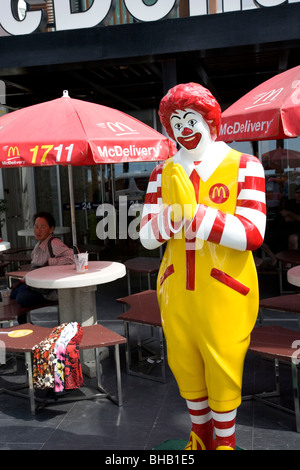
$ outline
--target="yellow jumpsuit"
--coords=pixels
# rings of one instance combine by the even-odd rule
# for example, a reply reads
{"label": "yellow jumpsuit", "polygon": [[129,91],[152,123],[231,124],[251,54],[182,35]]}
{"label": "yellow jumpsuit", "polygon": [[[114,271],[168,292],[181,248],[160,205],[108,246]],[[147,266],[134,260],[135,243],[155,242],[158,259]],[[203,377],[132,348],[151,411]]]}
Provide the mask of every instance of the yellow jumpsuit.
{"label": "yellow jumpsuit", "polygon": [[[168,241],[157,280],[157,290],[168,354],[168,362],[175,377],[182,397],[190,400],[208,396],[210,408],[221,413],[237,408],[241,401],[241,391],[244,360],[258,312],[258,285],[256,269],[251,251],[239,251],[208,241],[197,240],[195,250],[186,250],[186,241],[183,230]],[[232,150],[206,182],[200,181],[198,202],[230,214],[235,212],[238,185],[237,178],[241,153]],[[162,194],[163,202],[169,205],[168,194],[163,188],[170,188],[173,158],[165,162],[162,174]],[[220,182],[229,189],[228,199],[220,204],[211,201],[211,188],[218,184],[216,191],[220,191]],[[186,288],[189,277],[192,288]]]}

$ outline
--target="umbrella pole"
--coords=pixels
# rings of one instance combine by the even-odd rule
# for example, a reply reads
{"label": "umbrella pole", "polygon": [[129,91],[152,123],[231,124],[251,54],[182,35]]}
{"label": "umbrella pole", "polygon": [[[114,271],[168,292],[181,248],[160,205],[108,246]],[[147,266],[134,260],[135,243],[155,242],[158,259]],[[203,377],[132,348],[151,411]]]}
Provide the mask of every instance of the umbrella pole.
{"label": "umbrella pole", "polygon": [[72,165],[68,165],[68,173],[69,189],[70,201],[71,221],[72,237],[73,243],[73,247],[77,247],[76,225],[75,222],[75,204],[74,199],[73,180]]}

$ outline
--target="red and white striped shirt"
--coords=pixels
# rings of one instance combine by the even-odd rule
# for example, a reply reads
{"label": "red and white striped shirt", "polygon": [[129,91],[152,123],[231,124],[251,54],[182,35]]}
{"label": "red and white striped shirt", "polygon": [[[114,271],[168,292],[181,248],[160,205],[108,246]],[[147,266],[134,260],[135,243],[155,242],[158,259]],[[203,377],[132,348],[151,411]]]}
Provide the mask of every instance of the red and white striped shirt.
{"label": "red and white striped shirt", "polygon": [[[238,175],[238,187],[235,214],[229,214],[203,204],[198,204],[192,223],[187,224],[184,219],[175,225],[171,220],[170,215],[171,206],[163,205],[161,186],[163,163],[159,164],[152,172],[149,182],[142,217],[140,233],[140,239],[143,246],[149,249],[155,249],[184,228],[186,238],[191,240],[195,237],[205,241],[209,241],[240,251],[250,250],[254,251],[262,244],[265,230],[266,218],[265,185],[264,169],[257,158],[249,155],[241,154]],[[202,162],[201,164],[207,179],[214,172],[214,166],[209,167],[209,162]]]}

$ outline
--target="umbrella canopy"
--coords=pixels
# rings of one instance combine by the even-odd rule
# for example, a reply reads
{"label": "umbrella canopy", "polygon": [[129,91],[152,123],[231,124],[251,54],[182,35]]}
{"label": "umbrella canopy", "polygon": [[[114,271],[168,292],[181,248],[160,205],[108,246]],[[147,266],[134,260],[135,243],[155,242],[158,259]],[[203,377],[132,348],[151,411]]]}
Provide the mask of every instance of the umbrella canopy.
{"label": "umbrella canopy", "polygon": [[262,162],[265,170],[270,169],[274,169],[281,170],[289,168],[296,168],[300,167],[300,152],[295,150],[291,150],[287,149],[278,148],[265,153],[262,156]]}
{"label": "umbrella canopy", "polygon": [[222,113],[222,118],[221,127],[218,140],[228,142],[235,141],[281,139],[300,136],[300,66],[297,66],[273,77],[252,90]]}
{"label": "umbrella canopy", "polygon": [[175,151],[174,145],[168,138],[136,119],[117,110],[96,104],[70,98],[65,91],[64,96],[58,99],[25,108],[6,115],[0,118],[0,167],[52,165],[60,164],[85,165],[139,161],[155,161],[164,160]]}
{"label": "umbrella canopy", "polygon": [[63,97],[15,111],[0,118],[0,168],[29,166],[68,165],[73,244],[77,245],[75,222],[75,216],[72,175],[72,166],[77,165],[110,164],[123,162],[146,161],[159,161],[164,160],[175,153],[176,149],[175,144],[166,137],[138,120],[117,110],[92,103],[70,98],[65,90]]}

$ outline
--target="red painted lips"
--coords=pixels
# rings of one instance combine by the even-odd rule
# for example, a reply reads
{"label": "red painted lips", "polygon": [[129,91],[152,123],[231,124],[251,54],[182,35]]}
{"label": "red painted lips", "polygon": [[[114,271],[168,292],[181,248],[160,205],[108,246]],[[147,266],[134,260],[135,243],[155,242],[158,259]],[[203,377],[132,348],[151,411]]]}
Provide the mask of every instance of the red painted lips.
{"label": "red painted lips", "polygon": [[188,150],[190,150],[195,149],[198,145],[200,141],[202,136],[199,132],[195,134],[184,137],[178,137],[178,142],[184,147]]}

